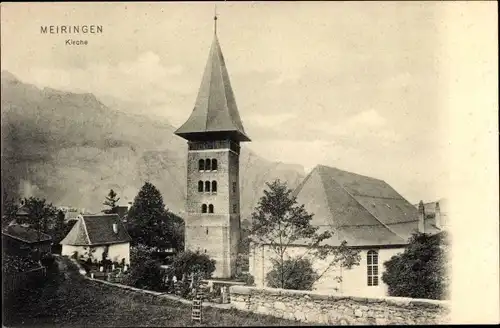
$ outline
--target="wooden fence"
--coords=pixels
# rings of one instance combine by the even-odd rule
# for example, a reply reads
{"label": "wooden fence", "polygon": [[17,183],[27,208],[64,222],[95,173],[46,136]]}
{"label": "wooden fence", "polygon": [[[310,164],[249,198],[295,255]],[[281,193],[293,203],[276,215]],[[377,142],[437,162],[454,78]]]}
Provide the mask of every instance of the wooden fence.
{"label": "wooden fence", "polygon": [[14,274],[4,274],[3,283],[4,293],[9,293],[14,292],[24,287],[28,287],[35,283],[44,281],[47,275],[46,267],[40,267],[31,270]]}

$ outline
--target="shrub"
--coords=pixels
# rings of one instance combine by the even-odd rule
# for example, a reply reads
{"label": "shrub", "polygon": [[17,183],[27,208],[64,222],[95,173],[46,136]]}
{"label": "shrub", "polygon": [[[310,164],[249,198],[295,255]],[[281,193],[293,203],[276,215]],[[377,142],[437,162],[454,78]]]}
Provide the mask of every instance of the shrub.
{"label": "shrub", "polygon": [[446,298],[449,286],[448,277],[446,267],[446,258],[448,247],[447,237],[444,232],[433,236],[427,234],[418,233],[413,235],[408,246],[402,254],[395,255],[388,261],[384,263],[386,269],[382,276],[382,281],[388,285],[388,291],[390,296],[434,299],[442,299]]}
{"label": "shrub", "polygon": [[318,279],[317,273],[313,270],[311,262],[307,259],[292,258],[284,261],[282,266],[278,261],[273,261],[273,269],[268,273],[266,277],[269,287],[299,290],[311,290],[315,281]]}
{"label": "shrub", "polygon": [[139,265],[133,266],[128,274],[124,278],[123,282],[128,285],[143,289],[158,290],[163,286],[163,273],[158,262],[152,259],[148,259]]}
{"label": "shrub", "polygon": [[171,268],[170,273],[181,279],[184,274],[189,277],[193,273],[195,277],[195,280],[206,279],[210,278],[215,270],[215,260],[211,259],[205,254],[196,253],[188,250],[188,251],[180,253],[174,257]]}

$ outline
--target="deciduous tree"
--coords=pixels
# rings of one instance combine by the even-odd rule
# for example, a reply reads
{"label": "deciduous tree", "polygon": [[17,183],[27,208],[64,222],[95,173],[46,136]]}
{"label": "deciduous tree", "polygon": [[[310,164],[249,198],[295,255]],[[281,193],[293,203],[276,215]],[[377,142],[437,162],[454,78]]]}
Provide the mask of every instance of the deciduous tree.
{"label": "deciduous tree", "polygon": [[448,261],[449,243],[447,234],[443,232],[436,235],[417,233],[412,236],[408,245],[403,253],[394,256],[388,261],[384,263],[386,269],[382,276],[382,281],[388,285],[388,291],[391,296],[436,299],[443,299],[448,296],[449,282],[449,267],[447,267]]}
{"label": "deciduous tree", "polygon": [[[286,288],[301,287],[288,285],[290,271],[304,265],[302,259],[307,258],[312,261],[317,259],[328,260],[328,265],[324,270],[313,277],[315,281],[320,278],[331,268],[340,266],[344,268],[350,268],[355,265],[359,264],[360,259],[359,252],[348,247],[344,240],[339,247],[331,247],[322,242],[333,236],[331,231],[318,232],[318,227],[310,225],[313,214],[308,213],[303,205],[299,205],[296,199],[292,194],[292,190],[287,188],[287,184],[277,180],[271,183],[266,183],[268,187],[261,198],[255,210],[252,214],[252,226],[250,232],[250,239],[257,244],[267,244],[275,255],[274,261],[274,270],[279,274],[277,287]],[[299,257],[291,258],[287,252],[292,244],[298,243],[307,247],[307,251]],[[341,281],[341,276],[336,278]]]}

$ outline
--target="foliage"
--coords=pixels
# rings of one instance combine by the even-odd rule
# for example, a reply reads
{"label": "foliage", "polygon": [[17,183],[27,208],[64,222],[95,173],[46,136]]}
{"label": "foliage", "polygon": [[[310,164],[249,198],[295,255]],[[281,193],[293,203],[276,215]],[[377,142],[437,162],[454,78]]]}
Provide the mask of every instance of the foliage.
{"label": "foliage", "polygon": [[241,254],[241,253],[237,255],[236,262],[236,270],[237,274],[241,274],[249,271],[249,256],[246,254]]}
{"label": "foliage", "polygon": [[198,252],[194,252],[187,250],[176,255],[173,260],[172,267],[170,274],[175,275],[179,279],[184,275],[188,277],[193,274],[196,281],[210,278],[215,270],[215,260],[209,258],[206,254],[202,254]]}
{"label": "foliage", "polygon": [[163,285],[163,273],[160,267],[160,263],[152,257],[152,251],[150,248],[140,245],[139,246],[131,248],[131,265],[129,273],[125,277],[123,281],[124,284],[143,289],[156,290],[160,289]]}
{"label": "foliage", "polygon": [[128,228],[134,244],[143,244],[151,247],[184,249],[184,223],[182,219],[174,214],[165,209],[162,196],[156,187],[150,183],[146,182],[135,198],[128,214]]}
{"label": "foliage", "polygon": [[318,278],[318,274],[314,270],[309,259],[295,258],[285,260],[282,265],[279,261],[273,260],[273,269],[268,273],[266,277],[269,287],[299,290],[312,290],[313,285]]}
{"label": "foliage", "polygon": [[26,223],[32,226],[36,229],[42,232],[48,232],[49,228],[55,220],[57,211],[55,207],[44,199],[37,198],[33,197],[24,198],[24,207],[28,213],[27,219],[20,219],[20,223]]}
{"label": "foliage", "polygon": [[1,206],[2,212],[1,211],[2,221],[2,229],[9,225],[10,222],[15,219],[16,215],[17,212],[19,208],[14,199],[8,195],[7,191],[3,189],[2,196],[2,202]]}
{"label": "foliage", "polygon": [[403,253],[394,256],[388,261],[384,263],[385,271],[382,276],[382,281],[388,285],[388,292],[392,296],[434,299],[443,299],[447,297],[449,286],[447,262],[447,258],[449,250],[449,243],[447,234],[443,232],[437,235],[433,235],[422,233],[417,233],[412,236],[408,245]]}
{"label": "foliage", "polygon": [[[319,227],[311,225],[313,214],[309,214],[305,209],[304,205],[299,205],[292,194],[292,190],[287,188],[286,182],[282,183],[278,179],[272,183],[266,183],[269,189],[264,190],[264,196],[260,198],[258,205],[252,215],[252,225],[249,238],[255,243],[267,244],[277,257],[274,262],[275,270],[280,273],[278,286],[285,289],[287,278],[286,270],[293,270],[294,266],[303,264],[300,259],[305,258],[325,260],[328,256],[331,259],[323,272],[314,276],[315,279],[320,279],[330,268],[339,266],[347,269],[359,264],[360,258],[359,251],[349,248],[344,240],[339,247],[333,247],[326,245],[322,242],[332,237],[331,231],[318,232]],[[307,251],[300,257],[291,262],[287,262],[287,249],[295,242],[307,246]],[[288,263],[292,263],[292,266],[284,266]]]}
{"label": "foliage", "polygon": [[105,202],[104,200],[103,205],[107,206],[110,208],[105,210],[104,209],[104,213],[111,214],[116,213],[117,204],[120,199],[119,196],[117,199],[117,195],[116,192],[112,189],[111,189],[106,197]]}
{"label": "foliage", "polygon": [[[34,327],[102,327],[163,327],[167,325],[173,327],[184,327],[193,326],[191,319],[192,305],[182,304],[177,301],[123,289],[93,281],[85,279],[68,263],[69,270],[65,270],[50,277],[46,284],[41,288],[33,289],[18,295],[10,302],[3,302],[5,316],[2,324],[7,327],[29,326]],[[219,326],[237,327],[244,326],[280,326],[301,325],[297,322],[248,312],[210,308],[203,308],[203,325],[214,327]],[[64,264],[71,261],[62,259]]]}
{"label": "foliage", "polygon": [[4,274],[15,274],[21,272],[23,272],[40,267],[39,263],[33,258],[29,256],[22,256],[10,254],[2,253],[2,270]]}

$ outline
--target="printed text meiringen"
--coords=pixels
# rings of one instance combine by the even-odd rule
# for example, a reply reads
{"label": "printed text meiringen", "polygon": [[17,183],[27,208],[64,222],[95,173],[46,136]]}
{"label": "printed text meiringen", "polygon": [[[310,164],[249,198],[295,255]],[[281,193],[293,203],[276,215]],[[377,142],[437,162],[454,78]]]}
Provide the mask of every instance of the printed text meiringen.
{"label": "printed text meiringen", "polygon": [[40,26],[40,32],[43,34],[99,34],[103,33],[103,25],[48,25],[46,26]]}

